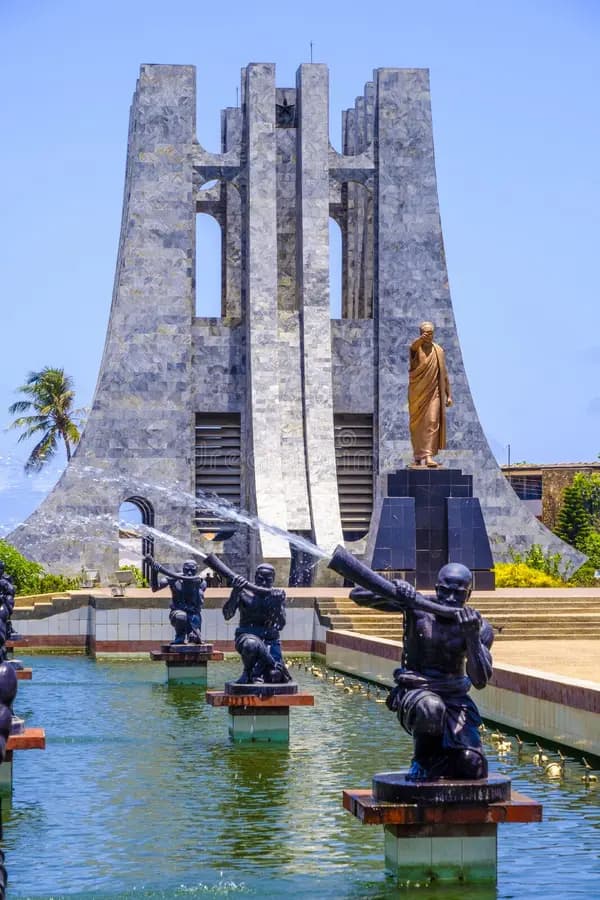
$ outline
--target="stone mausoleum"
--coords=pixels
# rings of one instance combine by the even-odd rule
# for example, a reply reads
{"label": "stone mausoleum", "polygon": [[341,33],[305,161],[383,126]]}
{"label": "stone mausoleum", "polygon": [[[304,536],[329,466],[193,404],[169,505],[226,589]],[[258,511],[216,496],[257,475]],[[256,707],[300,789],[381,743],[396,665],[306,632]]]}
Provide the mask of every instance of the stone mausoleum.
{"label": "stone mausoleum", "polygon": [[[194,66],[142,65],[131,109],[122,224],[108,332],[92,409],[78,450],[53,492],[9,540],[54,571],[78,571],[84,566],[112,572],[118,565],[118,515],[123,501],[134,503],[147,523],[186,542],[221,553],[229,564],[244,571],[260,557],[275,564],[280,582],[308,580],[301,553],[276,536],[225,521],[203,499],[207,490],[283,529],[301,534],[326,549],[343,542],[358,554],[372,553],[389,475],[406,468],[412,460],[407,407],[408,348],[422,320],[431,320],[446,356],[455,402],[448,415],[448,443],[438,460],[459,479],[469,476],[473,496],[478,498],[495,560],[536,542],[579,563],[581,557],[545,529],[520,502],[499,469],[480,426],[466,379],[450,298],[436,187],[428,70],[378,68],[353,107],[343,112],[343,146],[335,150],[329,141],[328,68],[321,64],[301,64],[294,87],[277,87],[274,64],[252,63],[242,70],[240,105],[221,112],[222,152],[207,153],[195,133],[196,75]],[[213,215],[222,229],[222,311],[219,319],[195,316],[196,215]],[[329,218],[338,222],[342,236],[343,294],[341,319],[331,319],[329,292]],[[162,560],[181,561],[186,554],[158,541],[155,551]]]}

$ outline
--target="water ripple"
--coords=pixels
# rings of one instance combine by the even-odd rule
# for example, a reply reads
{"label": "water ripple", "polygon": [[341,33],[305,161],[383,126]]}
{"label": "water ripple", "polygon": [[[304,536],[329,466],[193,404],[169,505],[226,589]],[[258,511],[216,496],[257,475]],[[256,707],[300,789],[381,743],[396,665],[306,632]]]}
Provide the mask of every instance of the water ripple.
{"label": "water ripple", "polygon": [[[517,789],[544,803],[544,823],[500,828],[498,888],[398,888],[384,872],[382,830],[362,826],[341,808],[341,789],[369,786],[373,772],[406,767],[412,744],[385,706],[294,667],[299,684],[316,695],[316,707],[292,709],[290,746],[231,745],[227,737],[227,711],[207,707],[204,689],[192,686],[168,687],[156,684],[158,665],[144,662],[94,663],[83,657],[35,657],[28,661],[34,668],[34,682],[20,686],[16,711],[28,709],[28,722],[46,726],[49,741],[45,753],[20,753],[15,762],[15,788],[11,806],[4,803],[4,841],[12,898],[97,900],[243,896],[388,900],[400,896],[409,900],[508,900],[512,898],[579,898],[595,896],[598,876],[599,791],[582,783],[583,767],[579,760],[567,760],[565,781],[553,784],[530,761],[534,748],[526,745],[523,759],[489,750],[492,769],[510,775]],[[238,664],[229,662],[209,667],[212,688],[237,674]]]}

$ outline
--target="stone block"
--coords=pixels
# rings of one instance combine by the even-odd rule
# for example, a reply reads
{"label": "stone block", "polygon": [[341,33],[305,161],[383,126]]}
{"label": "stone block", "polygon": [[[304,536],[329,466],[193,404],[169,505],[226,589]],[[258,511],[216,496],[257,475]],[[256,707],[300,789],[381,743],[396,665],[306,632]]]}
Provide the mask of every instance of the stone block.
{"label": "stone block", "polygon": [[289,709],[265,710],[257,710],[238,708],[229,708],[229,734],[234,741],[247,742],[287,743],[289,739]]}

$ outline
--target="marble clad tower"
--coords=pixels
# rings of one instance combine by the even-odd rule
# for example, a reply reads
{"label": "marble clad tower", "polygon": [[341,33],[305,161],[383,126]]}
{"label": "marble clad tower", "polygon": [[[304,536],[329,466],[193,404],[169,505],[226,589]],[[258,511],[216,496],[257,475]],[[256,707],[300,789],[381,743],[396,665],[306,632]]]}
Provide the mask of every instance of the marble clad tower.
{"label": "marble clad tower", "polygon": [[[469,390],[452,311],[437,198],[428,73],[421,69],[379,69],[343,119],[343,146],[340,154],[329,144],[328,71],[324,64],[304,64],[298,69],[295,88],[276,88],[274,64],[252,64],[242,71],[241,105],[222,112],[222,152],[209,154],[197,140],[195,70],[192,66],[142,65],[131,109],[123,215],[110,320],[92,411],[78,450],[52,494],[10,538],[22,551],[57,571],[78,571],[82,565],[112,572],[118,561],[116,520],[121,502],[132,499],[148,523],[193,545],[216,550],[237,568],[263,557],[276,565],[280,582],[297,577],[303,562],[287,543],[267,532],[228,527],[205,508],[195,512],[185,496],[207,488],[281,528],[303,534],[327,549],[343,541],[361,553],[386,472],[406,466],[412,458],[407,408],[407,352],[422,320],[432,320],[447,357],[455,404],[448,414],[448,449],[438,457],[443,464],[472,475],[496,559],[534,542],[581,560],[531,516],[501,474],[484,438]],[[222,230],[222,317],[206,318],[195,314],[195,222],[198,212],[214,216]],[[340,225],[343,243],[343,318],[329,318],[329,217]],[[155,550],[165,560],[181,561],[185,554],[163,545]]]}

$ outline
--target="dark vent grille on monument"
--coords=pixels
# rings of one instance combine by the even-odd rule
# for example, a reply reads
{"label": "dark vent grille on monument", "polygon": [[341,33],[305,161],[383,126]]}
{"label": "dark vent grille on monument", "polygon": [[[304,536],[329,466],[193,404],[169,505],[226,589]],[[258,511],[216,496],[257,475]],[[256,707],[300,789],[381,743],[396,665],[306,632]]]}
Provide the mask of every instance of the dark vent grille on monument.
{"label": "dark vent grille on monument", "polygon": [[[241,445],[241,426],[239,413],[211,414],[197,413],[195,431],[195,495],[201,501],[204,491],[217,496],[238,509],[241,504],[241,465],[240,461]],[[195,515],[196,524],[200,530],[211,531],[220,528],[226,521],[210,505],[210,497],[206,506],[199,505]]]}
{"label": "dark vent grille on monument", "polygon": [[337,479],[342,528],[345,540],[355,540],[365,535],[369,528],[373,505],[373,421],[371,415],[355,414],[336,414],[334,418]]}

